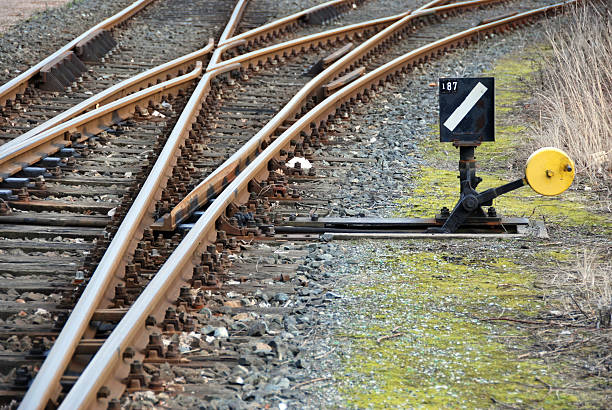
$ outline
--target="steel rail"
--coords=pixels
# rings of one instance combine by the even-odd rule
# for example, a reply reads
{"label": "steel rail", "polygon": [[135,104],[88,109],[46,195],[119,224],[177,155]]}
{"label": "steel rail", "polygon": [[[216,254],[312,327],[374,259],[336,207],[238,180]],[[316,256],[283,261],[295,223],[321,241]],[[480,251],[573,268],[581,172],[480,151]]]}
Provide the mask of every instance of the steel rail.
{"label": "steel rail", "polygon": [[[350,41],[357,34],[372,30],[378,31],[407,16],[411,12],[406,12],[400,14],[359,23],[309,35],[249,52],[217,63],[210,69],[215,69],[227,64],[239,63],[246,69],[266,62],[271,58],[278,56],[286,56],[296,52],[302,52],[312,46],[318,46],[331,42],[336,42],[342,40]],[[236,42],[243,44],[245,40],[239,40],[218,48],[215,52],[220,54],[226,51],[227,47],[236,46]]]}
{"label": "steel rail", "polygon": [[76,142],[81,142],[105,129],[109,124],[117,123],[131,116],[134,109],[137,105],[154,101],[160,102],[163,96],[172,94],[176,95],[179,91],[184,90],[195,80],[200,76],[203,70],[201,61],[197,61],[196,66],[191,72],[137,92],[78,116],[44,131],[28,139],[7,148],[0,153],[0,181],[54,153]]}
{"label": "steel rail", "polygon": [[152,214],[154,210],[155,201],[161,199],[161,192],[171,174],[171,170],[180,154],[180,147],[187,135],[210,89],[210,82],[217,75],[233,68],[229,66],[214,72],[205,73],[188,102],[150,173],[99,263],[75,307],[66,322],[38,373],[20,405],[20,409],[44,408],[48,400],[55,393],[51,390],[59,384],[59,379],[69,362],[96,309],[103,304],[108,304],[113,296],[107,292],[112,291],[120,276],[115,273],[124,269],[143,234],[144,227],[153,222]]}
{"label": "steel rail", "polygon": [[425,4],[414,10],[416,12],[434,7],[443,5],[448,3],[452,0],[434,0]]}
{"label": "steel rail", "polygon": [[[90,321],[96,309],[109,304],[112,297],[109,293],[123,276],[121,272],[132,258],[138,242],[142,238],[145,227],[152,223],[155,201],[159,200],[180,154],[180,150],[199,114],[211,89],[212,81],[217,75],[240,68],[232,65],[204,73],[193,92],[145,181],[92,275],[89,279],[83,292],[21,402],[19,408],[25,410],[45,408],[50,401],[56,402],[61,390],[60,379],[75,352],[79,342],[88,329]],[[247,1],[239,0],[227,25],[236,28],[235,19],[242,15],[242,11],[236,12],[237,7],[243,9]],[[92,406],[62,407],[72,409],[94,407],[92,402]],[[232,35],[231,29],[223,34]],[[125,386],[121,385],[117,387],[122,391]]]}
{"label": "steel rail", "polygon": [[214,47],[214,40],[210,39],[206,47],[163,64],[143,72],[116,84],[87,99],[67,110],[61,113],[14,139],[0,146],[0,158],[8,148],[12,146],[20,143],[40,133],[64,122],[90,109],[99,107],[136,92],[160,82],[169,80],[173,77],[183,75],[183,71],[187,70],[194,65],[196,61],[202,61],[204,56],[212,51]]}
{"label": "steel rail", "polygon": [[308,16],[332,7],[351,5],[356,4],[357,0],[332,0],[327,2],[276,20],[232,37],[229,36],[219,42],[218,47],[223,46],[238,40],[244,40],[250,44],[263,38],[272,35],[277,35],[288,26],[292,26],[296,25],[301,21],[307,20]]}
{"label": "steel rail", "polygon": [[[373,49],[392,37],[411,27],[413,20],[420,16],[445,12],[488,4],[503,0],[472,0],[465,2],[457,3],[445,6],[437,6],[441,1],[429,2],[378,33],[360,45],[319,74],[310,81],[253,137],[242,147],[195,188],[178,204],[168,213],[164,215],[153,225],[154,229],[166,231],[174,230],[176,224],[187,218],[190,214],[224,189],[231,181],[259,152],[260,147],[270,139],[275,130],[287,120],[292,118],[310,98],[318,93],[322,86],[344,72],[352,69],[357,65],[355,62],[365,58]],[[240,64],[243,68],[251,66],[249,54],[216,65],[217,69],[227,63]],[[278,46],[272,46],[267,48],[270,52],[265,49],[257,50],[253,53],[259,54],[255,59],[265,62]],[[268,57],[261,57],[266,53]]]}
{"label": "steel rail", "polygon": [[[251,46],[258,41],[264,38],[273,37],[278,35],[289,26],[293,26],[308,16],[321,11],[327,8],[338,6],[345,6],[349,3],[356,7],[356,2],[341,0],[334,0],[321,4],[266,24],[243,33],[219,42],[218,47],[216,51],[221,55],[230,49],[240,46]],[[435,0],[429,2],[422,6],[416,9],[416,11],[447,3],[451,0]],[[403,13],[397,16],[402,16],[407,13]]]}
{"label": "steel rail", "polygon": [[[294,52],[302,52],[312,46],[318,46],[331,42],[342,40],[350,41],[352,36],[360,32],[365,32],[371,30],[377,31],[403,19],[409,16],[415,17],[433,14],[443,14],[448,11],[454,11],[466,8],[490,4],[506,0],[473,0],[445,5],[437,5],[440,1],[431,2],[411,12],[407,12],[396,15],[350,25],[302,37],[249,52],[218,63],[210,68],[216,69],[226,64],[240,63],[244,70],[255,65],[265,63],[271,58],[289,55]],[[227,51],[220,47],[214,53]],[[235,43],[230,43],[222,47],[231,47]],[[243,40],[238,40],[239,44],[243,44]]]}
{"label": "steel rail", "polygon": [[122,270],[128,262],[128,255],[132,254],[143,233],[144,226],[154,221],[150,215],[154,212],[154,201],[158,200],[170,174],[167,170],[174,166],[180,151],[180,147],[200,110],[202,102],[210,90],[210,82],[215,76],[236,67],[228,66],[213,72],[205,73],[199,83],[183,111],[147,179],[118,229],[79,300],[54,343],[48,355],[20,404],[20,409],[40,409],[45,408],[49,400],[55,400],[59,394],[59,380],[75,351],[80,339],[85,332],[96,307],[111,300],[112,295],[108,295],[106,290],[110,288],[113,280],[117,280],[115,272]]}
{"label": "steel rail", "polygon": [[248,0],[238,0],[231,17],[230,16],[231,27],[229,22],[225,29],[219,38],[218,46],[214,51],[209,62],[208,66],[206,71],[212,71],[211,67],[217,65],[220,60],[222,55],[225,51],[225,47],[219,45],[227,40],[235,31],[248,3]]}
{"label": "steel rail", "polygon": [[578,1],[572,0],[540,8],[460,32],[422,47],[393,60],[365,75],[326,99],[301,118],[272,142],[217,198],[202,215],[136,300],[89,363],[61,405],[61,409],[85,408],[95,404],[100,407],[105,404],[103,400],[94,398],[104,383],[110,384],[121,383],[122,378],[126,376],[131,360],[142,358],[143,354],[139,351],[131,358],[122,355],[129,346],[145,345],[150,330],[145,324],[148,317],[153,316],[160,322],[163,317],[163,310],[178,294],[178,287],[191,276],[198,257],[208,244],[214,243],[216,236],[215,222],[222,216],[231,203],[245,201],[248,196],[248,184],[252,179],[265,178],[268,173],[268,163],[301,132],[309,133],[312,124],[326,120],[335,113],[340,104],[351,101],[361,94],[400,73],[409,66],[415,65],[427,58],[436,56],[438,52],[468,41],[476,41],[484,35],[499,32],[508,27],[514,27],[538,15],[562,8]]}
{"label": "steel rail", "polygon": [[31,79],[40,72],[43,67],[59,57],[63,54],[74,49],[77,44],[98,30],[108,30],[125,21],[155,0],[138,0],[118,13],[110,17],[91,28],[40,62],[6,83],[0,87],[0,107],[5,105],[7,101],[15,98],[19,94],[24,93],[28,86]]}
{"label": "steel rail", "polygon": [[238,26],[244,12],[248,3],[248,0],[238,0],[238,1],[230,17],[229,21],[219,39],[218,44],[221,44],[227,41],[233,34]]}

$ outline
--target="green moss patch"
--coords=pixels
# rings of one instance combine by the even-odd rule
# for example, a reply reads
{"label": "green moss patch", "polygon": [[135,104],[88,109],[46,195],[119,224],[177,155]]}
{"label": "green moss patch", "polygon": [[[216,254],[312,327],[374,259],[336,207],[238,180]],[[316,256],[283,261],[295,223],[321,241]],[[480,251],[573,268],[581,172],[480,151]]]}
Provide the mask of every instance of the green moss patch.
{"label": "green moss patch", "polygon": [[[351,405],[359,408],[392,406],[444,408],[500,406],[568,406],[578,398],[572,395],[550,392],[547,386],[556,384],[551,369],[537,360],[518,360],[517,355],[530,333],[514,324],[486,321],[482,319],[520,312],[524,314],[539,310],[538,292],[532,286],[534,276],[506,258],[484,258],[442,253],[421,252],[392,248],[395,255],[374,265],[368,274],[369,282],[350,289],[358,300],[351,308],[352,321],[348,331],[339,336],[349,340],[350,352],[344,359],[345,369],[338,377],[340,384],[339,388]],[[359,319],[367,311],[367,318]]]}

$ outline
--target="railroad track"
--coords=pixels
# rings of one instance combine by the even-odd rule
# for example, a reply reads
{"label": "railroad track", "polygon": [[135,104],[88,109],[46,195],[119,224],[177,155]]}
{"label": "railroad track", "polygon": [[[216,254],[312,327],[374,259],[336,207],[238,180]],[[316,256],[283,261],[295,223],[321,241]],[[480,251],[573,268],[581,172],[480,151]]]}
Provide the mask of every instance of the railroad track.
{"label": "railroad track", "polygon": [[[86,46],[76,46],[83,51],[77,53],[80,57],[73,55],[44,68],[36,79],[38,86],[28,88],[18,101],[3,109],[0,139],[1,145],[27,132],[51,118],[115,84],[142,72],[203,48],[215,34],[215,28],[221,25],[229,16],[229,11],[233,5],[229,2],[217,4],[210,2],[196,2],[188,0],[170,2],[154,2],[147,8],[123,23],[124,28],[117,28],[90,46],[91,51],[85,51]],[[84,60],[79,63],[76,58]],[[192,24],[186,25],[186,20]]]}
{"label": "railroad track", "polygon": [[[156,165],[148,165],[147,180],[133,189],[134,203],[130,209],[115,210],[117,223],[96,248],[101,262],[92,260],[90,268],[95,270],[74,310],[65,327],[74,331],[70,342],[58,342],[51,351],[52,356],[60,349],[76,352],[62,383],[66,388],[75,383],[76,388],[66,396],[63,407],[104,405],[119,392],[161,387],[158,365],[163,362],[181,366],[180,342],[170,336],[178,330],[189,332],[207,321],[197,314],[206,306],[223,306],[228,291],[250,293],[272,278],[265,274],[247,278],[242,286],[228,271],[233,254],[239,249],[238,239],[273,236],[273,223],[295,211],[295,202],[303,195],[288,186],[287,174],[293,182],[305,178],[301,170],[287,168],[283,163],[292,156],[309,156],[323,144],[332,118],[348,116],[351,104],[359,100],[367,102],[374,96],[372,91],[411,67],[466,41],[478,41],[485,34],[501,32],[552,10],[541,9],[531,15],[513,3],[496,10],[494,2],[469,2],[465,4],[419,11],[370,30],[355,28],[352,32],[362,30],[351,46],[327,60],[330,66],[313,79],[296,76],[295,70],[312,67],[333,50],[322,50],[293,56],[291,43],[284,48],[275,45],[221,62],[220,53],[213,54],[208,73],[203,76],[188,100],[182,95],[170,105],[186,106],[179,118],[168,115],[175,123],[163,149],[159,146]],[[195,361],[245,363],[244,348],[254,341],[248,331],[237,331],[228,342]],[[70,358],[64,352],[48,380],[44,364],[35,382],[48,387],[33,393],[41,403],[56,399],[57,392],[51,393]],[[330,32],[328,37],[317,41],[337,48],[350,39]],[[237,102],[242,94],[264,100],[266,106]],[[103,363],[105,352],[122,351],[122,360]],[[179,225],[200,207],[204,207],[196,223]],[[178,309],[171,309],[166,290],[178,297]],[[84,362],[98,351],[79,379],[79,361]],[[279,84],[278,79],[289,72],[294,74],[291,84]],[[218,391],[232,395],[232,386],[219,384]],[[211,85],[214,75],[225,71],[222,82]],[[494,18],[509,12],[519,12],[515,16],[499,20]],[[137,115],[127,127],[139,126],[142,119]],[[493,22],[470,30],[473,25],[493,18]],[[19,383],[27,383],[28,375],[21,370]],[[205,183],[192,193],[187,193],[203,178]],[[459,34],[431,43],[435,39],[462,30]],[[110,133],[122,133],[126,129],[123,123]],[[77,319],[91,328],[83,334],[83,324],[74,326]],[[468,18],[449,18],[457,12],[465,13]],[[276,217],[270,215],[271,200],[281,204],[273,206]],[[47,347],[41,339],[36,345],[40,351]],[[275,115],[266,125],[263,115]],[[127,266],[123,258],[129,259],[135,248],[133,259]],[[102,376],[95,379],[85,377],[94,373]],[[94,288],[108,289],[105,296]],[[166,169],[175,164],[172,176]],[[174,154],[182,146],[179,160]],[[250,134],[256,134],[240,148]],[[156,234],[151,228],[167,232]],[[139,361],[147,355],[145,366]],[[280,308],[283,300],[273,302]],[[124,277],[119,282],[111,276]],[[152,226],[153,218],[161,218]]]}
{"label": "railroad track", "polygon": [[[3,286],[7,292],[29,295],[3,307],[3,318],[13,317],[21,325],[11,326],[6,344],[11,344],[10,336],[23,336],[28,346],[32,340],[33,350],[49,347],[49,340],[35,336],[47,335],[51,339],[58,329],[48,323],[55,318],[61,325],[74,297],[72,287],[78,285],[96,263],[125,212],[138,189],[139,183],[146,175],[184,105],[183,91],[190,89],[200,70],[195,61],[205,61],[212,46],[212,39],[205,47],[121,82],[84,100],[88,96],[81,87],[63,107],[75,104],[72,108],[46,122],[28,120],[33,128],[2,146],[3,152],[11,154],[8,147],[18,147],[45,131],[83,113],[119,100],[118,104],[103,117],[94,113],[84,120],[83,128],[77,130],[88,135],[75,137],[68,148],[59,149],[55,144],[43,143],[44,154],[21,162],[36,163],[37,167],[18,166],[20,172],[15,179],[10,177],[18,170],[9,168],[3,177],[7,212],[3,212],[3,247],[6,251],[2,261],[3,273],[8,277]],[[123,72],[112,77],[92,75],[89,84],[96,91],[112,82],[162,61],[152,48],[140,54],[141,61],[132,64],[136,49],[120,43],[121,50],[105,60],[99,70],[123,68]],[[177,18],[183,20],[190,14],[205,15],[208,7],[199,3],[198,10],[183,6],[183,15],[169,14],[169,8],[153,9],[141,19],[149,25],[155,23],[154,18],[166,20],[171,28]],[[23,104],[26,117],[35,107],[32,99],[17,95],[18,103],[9,100],[6,121],[18,121],[23,118],[11,111]],[[42,361],[42,356],[29,354],[27,358],[7,354],[5,371],[26,364],[30,369]],[[206,38],[218,22],[212,15],[208,31],[201,27],[190,37]],[[23,309],[40,312],[33,322],[19,319]],[[123,34],[121,38],[133,38],[136,45],[142,27],[138,26],[134,31]],[[43,94],[35,98],[49,97],[44,104],[54,108],[58,101],[54,95]],[[196,43],[183,42],[170,53],[172,57]],[[96,121],[95,130],[105,130],[89,140],[87,127]],[[29,375],[21,372],[14,380],[19,390]],[[33,81],[28,87],[26,94],[39,95]],[[53,115],[55,111],[39,114],[38,119]],[[18,286],[13,280],[15,273],[22,280]],[[60,291],[66,291],[61,304],[54,303],[60,301]],[[129,64],[118,64],[127,55]],[[139,100],[137,91],[147,87]],[[243,13],[243,8],[237,8],[237,18]],[[104,78],[99,84],[94,80]],[[57,134],[65,132],[61,127]],[[35,323],[42,318],[44,323]],[[122,104],[120,97],[128,103]]]}

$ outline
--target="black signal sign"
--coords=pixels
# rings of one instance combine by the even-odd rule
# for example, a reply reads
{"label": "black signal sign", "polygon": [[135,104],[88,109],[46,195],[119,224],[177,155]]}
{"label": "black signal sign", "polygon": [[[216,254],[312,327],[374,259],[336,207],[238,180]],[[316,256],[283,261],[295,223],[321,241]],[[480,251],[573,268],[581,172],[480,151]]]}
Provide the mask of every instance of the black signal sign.
{"label": "black signal sign", "polygon": [[477,143],[488,141],[494,141],[494,78],[490,77],[482,78],[439,78],[440,142]]}

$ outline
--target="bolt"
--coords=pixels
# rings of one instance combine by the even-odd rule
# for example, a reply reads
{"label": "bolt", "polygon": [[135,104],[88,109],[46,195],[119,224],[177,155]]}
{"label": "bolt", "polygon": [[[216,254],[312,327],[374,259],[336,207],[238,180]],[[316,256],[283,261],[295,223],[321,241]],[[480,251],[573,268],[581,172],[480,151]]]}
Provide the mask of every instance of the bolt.
{"label": "bolt", "polygon": [[546,174],[548,178],[549,176],[549,178],[553,176],[554,174],[555,173],[551,170],[546,170]]}
{"label": "bolt", "polygon": [[163,391],[164,389],[163,383],[160,377],[159,372],[155,372],[153,375],[149,384],[149,389],[155,391]]}
{"label": "bolt", "polygon": [[448,218],[450,215],[450,211],[447,207],[443,207],[442,209],[441,207],[440,213],[443,218]]}
{"label": "bolt", "polygon": [[14,384],[16,386],[22,387],[27,386],[29,382],[32,378],[30,368],[29,370],[28,366],[22,365],[17,369],[15,377]]}
{"label": "bolt", "polygon": [[0,200],[0,215],[7,215],[11,213],[12,211],[10,207],[8,205],[4,200]]}
{"label": "bolt", "polygon": [[119,400],[115,398],[116,399],[112,399],[108,404],[107,410],[119,410],[121,409],[121,405]]}
{"label": "bolt", "polygon": [[100,399],[104,398],[108,398],[110,394],[111,393],[109,388],[107,386],[103,386],[98,390],[97,394],[97,398]]}
{"label": "bolt", "polygon": [[143,365],[141,361],[136,360],[130,364],[130,372],[128,376],[124,382],[127,384],[128,388],[134,388],[138,389],[142,387],[146,387],[146,375],[144,371]]}
{"label": "bolt", "polygon": [[168,346],[166,354],[166,358],[171,359],[178,358],[180,354],[178,348],[177,344],[173,343],[172,343]]}
{"label": "bolt", "polygon": [[157,323],[157,321],[155,317],[151,315],[149,315],[146,320],[145,322],[145,326],[150,327],[155,326]]}
{"label": "bolt", "polygon": [[463,201],[462,204],[465,210],[468,211],[472,211],[478,207],[478,202],[477,198],[473,195],[468,195],[466,196],[465,196]]}
{"label": "bolt", "polygon": [[134,349],[130,347],[127,347],[123,353],[122,357],[124,361],[132,359],[134,357],[135,353]]}

